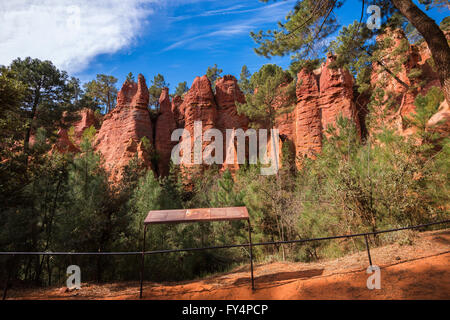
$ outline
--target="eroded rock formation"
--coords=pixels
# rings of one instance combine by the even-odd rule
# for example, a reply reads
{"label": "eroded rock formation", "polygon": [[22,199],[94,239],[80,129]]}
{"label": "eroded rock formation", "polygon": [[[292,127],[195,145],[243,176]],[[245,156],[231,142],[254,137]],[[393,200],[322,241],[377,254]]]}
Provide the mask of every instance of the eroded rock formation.
{"label": "eroded rock formation", "polygon": [[164,88],[162,92],[161,96],[159,100],[161,114],[159,116],[156,121],[155,136],[155,149],[159,156],[158,167],[158,173],[162,176],[167,176],[169,172],[170,166],[171,151],[176,142],[175,143],[171,141],[171,137],[172,133],[177,127],[174,114],[172,110],[172,104],[170,100],[168,88]]}
{"label": "eroded rock formation", "polygon": [[319,94],[318,81],[318,76],[313,73],[302,69],[298,74],[296,91],[297,99],[297,104],[295,112],[295,136],[296,156],[300,158],[307,157],[312,157],[321,150],[322,142],[322,131],[321,114],[318,101]]}
{"label": "eroded rock formation", "polygon": [[116,181],[121,179],[123,169],[137,153],[146,166],[151,167],[149,153],[153,138],[152,124],[148,108],[149,98],[148,89],[144,77],[140,74],[137,82],[129,81],[125,82],[118,94],[117,101],[117,106],[109,113],[104,116],[103,123],[98,133],[94,144],[96,150],[103,155],[105,168],[110,173],[112,180]]}
{"label": "eroded rock formation", "polygon": [[[440,87],[439,81],[430,61],[429,51],[424,43],[418,46],[410,45],[401,31],[395,31],[386,36],[379,37],[378,41],[387,41],[384,37],[389,37],[393,45],[385,49],[382,64],[389,68],[397,67],[398,71],[396,75],[403,85],[391,75],[378,63],[374,63],[371,79],[372,93],[379,88],[383,93],[378,98],[377,104],[369,100],[370,94],[355,97],[354,83],[353,78],[347,70],[330,68],[335,56],[328,55],[325,63],[316,70],[302,70],[297,74],[296,93],[296,101],[291,111],[276,118],[275,125],[280,134],[280,147],[287,142],[295,155],[297,165],[301,167],[301,159],[305,157],[313,158],[322,150],[322,140],[329,126],[336,127],[336,120],[341,116],[350,119],[355,125],[360,134],[368,102],[372,107],[371,118],[378,123],[389,126],[406,135],[415,130],[406,126],[405,118],[416,111],[414,101],[419,93],[424,94],[433,86]],[[118,94],[117,107],[103,117],[103,123],[96,136],[94,146],[103,156],[105,169],[110,173],[112,181],[117,181],[121,178],[123,169],[136,154],[147,167],[151,168],[151,160],[154,151],[158,156],[159,161],[154,171],[158,174],[164,176],[168,174],[172,149],[180,141],[171,141],[172,132],[178,128],[184,128],[187,134],[180,139],[191,143],[190,164],[183,164],[181,168],[189,177],[189,172],[194,166],[194,154],[195,122],[201,122],[201,130],[197,133],[202,136],[203,141],[200,147],[204,156],[208,154],[213,157],[211,142],[205,140],[204,133],[209,129],[215,129],[223,135],[223,161],[226,157],[226,129],[248,129],[249,122],[246,117],[237,113],[237,103],[245,103],[245,97],[239,88],[236,78],[228,74],[216,81],[215,92],[211,89],[211,84],[206,76],[196,77],[189,91],[181,97],[176,96],[171,99],[167,87],[163,90],[160,99],[160,111],[154,122],[154,131],[148,107],[149,93],[143,76],[139,75],[137,82],[126,81]],[[98,128],[98,122],[92,110],[85,109],[80,113],[81,119],[73,125],[73,130],[60,130],[60,138],[55,147],[59,150],[77,152],[83,131],[93,125]],[[448,106],[444,100],[438,112],[428,121],[427,130],[447,135],[450,131],[450,112]],[[239,167],[235,153],[234,164],[223,164],[222,169],[228,168],[234,173]],[[398,53],[402,52],[402,59],[393,61]],[[202,165],[194,168],[204,168],[204,162],[200,158]],[[377,130],[375,125],[369,130]]]}
{"label": "eroded rock formation", "polygon": [[334,69],[330,68],[330,64],[336,59],[333,55],[328,55],[327,60],[322,67],[322,71],[320,75],[318,104],[321,111],[321,122],[324,134],[325,134],[329,126],[336,127],[336,121],[341,116],[345,118],[351,119],[354,123],[359,133],[360,131],[360,126],[358,118],[358,111],[357,111],[353,96],[353,78],[347,69]]}
{"label": "eroded rock formation", "polygon": [[178,127],[184,127],[184,110],[181,110],[180,107],[182,105],[183,101],[182,97],[175,95],[171,103],[171,109]]}
{"label": "eroded rock formation", "polygon": [[[184,162],[181,167],[183,172],[188,179],[189,180],[191,168],[194,168],[195,164],[203,163],[203,161],[200,157],[197,161],[194,157],[194,151],[196,147],[194,143],[196,136],[198,141],[199,138],[203,137],[206,130],[216,128],[217,114],[217,107],[209,79],[205,76],[200,77],[196,77],[189,91],[185,94],[184,99],[179,108],[180,112],[183,116],[184,128],[188,135],[183,136],[182,141],[186,142],[189,138],[191,148],[190,163]],[[206,149],[209,143],[203,139],[200,147],[202,152],[201,154],[203,157],[207,156],[205,148]],[[195,122],[201,122],[201,130],[194,130]]]}
{"label": "eroded rock formation", "polygon": [[[280,131],[280,135],[284,138],[290,140],[294,146],[297,163],[299,166],[302,158],[307,157],[312,158],[321,150],[323,137],[326,133],[327,127],[336,127],[336,121],[340,116],[350,119],[355,125],[360,134],[360,127],[358,115],[358,110],[354,101],[353,92],[353,78],[347,70],[330,68],[330,64],[334,61],[335,57],[329,54],[326,61],[318,70],[309,71],[304,69],[298,73],[296,88],[297,104],[292,112],[284,115],[279,119],[277,119],[276,126]],[[282,145],[283,141],[279,144]]]}
{"label": "eroded rock formation", "polygon": [[[245,103],[245,96],[240,89],[238,85],[237,80],[233,75],[226,75],[216,81],[216,90],[215,97],[218,107],[217,127],[222,133],[224,138],[223,149],[224,163],[222,167],[223,170],[228,169],[233,175],[239,168],[237,154],[230,148],[230,154],[234,159],[234,163],[226,163],[227,147],[226,138],[226,133],[227,129],[238,129],[247,130],[249,122],[247,117],[244,115],[239,115],[237,111],[237,103]],[[236,145],[236,141],[233,139],[233,145]]]}
{"label": "eroded rock formation", "polygon": [[[399,133],[405,135],[409,135],[415,132],[415,128],[406,126],[408,123],[407,118],[417,110],[414,101],[418,94],[425,95],[432,86],[440,87],[440,83],[437,74],[433,69],[429,50],[425,43],[418,45],[411,45],[402,30],[397,29],[391,30],[377,37],[377,40],[382,48],[381,55],[383,58],[378,62],[373,63],[371,80],[372,92],[378,90],[378,94],[382,93],[376,100],[371,102],[372,118],[375,121],[371,124],[372,130],[376,131],[378,127],[388,127],[395,130]],[[385,69],[387,68],[394,72],[397,79]]]}
{"label": "eroded rock formation", "polygon": [[92,126],[96,129],[98,129],[100,125],[94,111],[91,109],[83,108],[78,114],[79,119],[72,124],[71,128],[67,129],[59,129],[58,133],[59,139],[53,148],[61,152],[80,152],[80,145],[82,138],[82,136],[86,129],[90,128]]}

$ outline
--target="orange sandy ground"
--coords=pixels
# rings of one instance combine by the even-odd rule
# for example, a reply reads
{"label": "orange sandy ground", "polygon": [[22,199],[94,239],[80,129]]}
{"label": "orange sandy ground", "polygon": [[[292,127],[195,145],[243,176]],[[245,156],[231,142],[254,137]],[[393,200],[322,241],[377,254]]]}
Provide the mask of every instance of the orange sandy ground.
{"label": "orange sandy ground", "polygon": [[[231,272],[212,276],[204,279],[179,283],[144,283],[144,299],[261,299],[431,299],[450,299],[450,229],[421,233],[415,240],[413,245],[402,245],[395,244],[371,250],[373,264],[381,267],[381,290],[368,290],[366,286],[368,261],[366,251],[360,252],[338,259],[309,263],[278,262],[255,265],[255,275],[256,291],[251,290],[248,265],[236,269]],[[121,282],[123,283],[99,284],[82,283],[82,289],[71,292],[65,292],[60,288],[13,290],[8,291],[8,299],[139,299],[139,282]]]}

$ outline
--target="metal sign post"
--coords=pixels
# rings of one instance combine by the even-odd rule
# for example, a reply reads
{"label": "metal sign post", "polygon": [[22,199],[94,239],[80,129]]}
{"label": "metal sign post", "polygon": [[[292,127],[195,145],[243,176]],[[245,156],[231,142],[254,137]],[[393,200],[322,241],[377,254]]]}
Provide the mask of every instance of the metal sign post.
{"label": "metal sign post", "polygon": [[144,224],[144,231],[142,249],[141,261],[140,280],[140,299],[142,299],[143,285],[143,276],[145,260],[145,247],[146,233],[147,225]]}
{"label": "metal sign post", "polygon": [[253,248],[251,236],[251,228],[250,219],[248,219],[248,225],[249,243],[250,261],[251,270],[251,274],[252,290],[255,290],[254,283],[253,266],[253,255],[252,248]]}
{"label": "metal sign post", "polygon": [[[164,210],[154,210],[149,212],[144,222],[144,229],[140,276],[140,297],[142,300],[143,294],[143,282],[145,266],[145,243],[147,226],[151,224],[181,223],[200,222],[226,221],[239,220],[247,220],[248,222],[249,245],[251,273],[251,279],[252,289],[255,290],[254,284],[253,267],[253,258],[251,234],[251,226],[248,212],[246,207],[227,207],[225,208],[210,208],[188,209]],[[209,248],[196,248],[191,250],[201,250],[212,249],[211,247]],[[182,249],[179,251],[187,250],[189,249]]]}

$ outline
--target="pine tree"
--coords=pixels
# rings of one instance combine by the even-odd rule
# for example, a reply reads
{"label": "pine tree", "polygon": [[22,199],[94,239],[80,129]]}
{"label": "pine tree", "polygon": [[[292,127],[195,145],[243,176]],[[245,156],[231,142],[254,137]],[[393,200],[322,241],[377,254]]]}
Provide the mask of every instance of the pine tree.
{"label": "pine tree", "polygon": [[168,87],[169,87],[169,84],[165,82],[164,76],[160,74],[157,74],[151,82],[151,86],[149,88],[149,106],[155,108],[158,112],[159,110],[159,99],[161,95],[162,91],[163,88]]}
{"label": "pine tree", "polygon": [[289,74],[280,67],[272,64],[266,64],[257,72],[253,74],[250,81],[250,85],[255,89],[255,93],[246,95],[246,104],[238,104],[238,113],[247,115],[252,122],[254,126],[261,126],[270,129],[274,128],[275,124],[275,119],[282,114],[291,111],[295,100],[295,84]]}
{"label": "pine tree", "polygon": [[[21,82],[26,89],[22,96],[20,108],[20,114],[21,119],[25,125],[25,132],[23,142],[23,150],[26,155],[30,155],[30,140],[32,135],[37,129],[41,129],[46,135],[48,139],[56,138],[56,133],[54,129],[57,125],[61,126],[68,125],[73,121],[76,108],[74,101],[76,97],[75,87],[71,85],[70,80],[66,72],[58,70],[50,61],[41,61],[36,59],[27,58],[23,60],[19,58],[13,61],[8,68],[15,80]],[[65,113],[65,122],[61,121],[63,117]],[[25,161],[28,162],[28,156]]]}
{"label": "pine tree", "polygon": [[235,190],[234,185],[234,181],[232,176],[228,168],[217,181],[217,189],[212,194],[211,205],[214,207],[225,207],[240,206],[244,203],[242,199],[243,197],[242,191]]}
{"label": "pine tree", "polygon": [[248,69],[246,65],[244,65],[241,70],[240,77],[240,79],[238,83],[241,90],[244,94],[248,94],[253,93],[253,88],[251,87],[250,80],[251,74]]}
{"label": "pine tree", "polygon": [[135,78],[132,72],[129,72],[127,76],[126,81],[135,82]]}
{"label": "pine tree", "polygon": [[27,129],[26,124],[21,107],[26,88],[24,84],[15,78],[7,68],[4,67],[0,69],[0,145],[2,146],[0,149],[0,204],[5,205],[13,200],[13,196],[16,192],[26,181],[26,176],[22,174],[26,169],[22,142],[25,130]]}
{"label": "pine tree", "polygon": [[423,144],[430,143],[438,146],[437,140],[440,140],[440,135],[432,131],[427,130],[427,123],[432,116],[437,112],[441,103],[444,99],[443,94],[438,87],[432,86],[428,91],[426,95],[418,94],[414,102],[416,108],[415,112],[408,115],[404,117],[405,121],[407,125],[414,126],[417,130],[416,134],[419,136]]}
{"label": "pine tree", "polygon": [[[139,239],[143,233],[143,222],[150,210],[154,210],[163,209],[161,205],[161,201],[163,194],[163,190],[155,177],[153,172],[150,169],[139,181],[138,185],[135,189],[129,201],[129,205],[132,211],[132,226],[133,233],[137,239],[137,244],[139,243]],[[155,240],[158,236],[155,229],[150,237]],[[157,241],[152,243],[158,245],[161,241]]]}
{"label": "pine tree", "polygon": [[223,71],[223,70],[217,67],[217,64],[214,64],[214,66],[210,66],[207,68],[206,75],[208,78],[211,84],[213,91],[215,90],[215,83],[218,78],[220,78],[220,76]]}
{"label": "pine tree", "polygon": [[189,90],[188,86],[186,81],[179,83],[175,90],[175,95],[177,95],[181,97],[183,94]]}
{"label": "pine tree", "polygon": [[103,107],[105,113],[109,113],[114,107],[116,103],[117,95],[118,91],[115,85],[118,80],[114,77],[109,75],[101,74],[97,74],[96,79],[89,82],[84,85],[86,95]]}
{"label": "pine tree", "polygon": [[[341,7],[345,1],[327,0],[303,0],[296,3],[292,11],[287,16],[285,22],[279,22],[279,29],[264,32],[250,33],[254,40],[259,45],[254,51],[259,55],[268,57],[277,55],[281,56],[291,53],[296,53],[298,59],[306,59],[317,58],[318,51],[327,37],[337,31],[339,26],[335,11]],[[399,26],[399,14],[403,15],[419,32],[425,40],[431,52],[437,67],[439,77],[446,99],[450,104],[450,69],[447,64],[450,59],[450,48],[444,34],[435,21],[428,16],[410,0],[374,0],[363,2],[362,13],[366,11],[365,5],[377,5],[380,9],[380,17],[382,21],[382,27],[378,30],[368,32],[366,27],[359,28],[365,36],[364,43],[373,42],[375,36],[384,30],[388,26]],[[430,7],[442,6],[442,1],[436,1],[420,0],[419,2]],[[349,42],[348,53],[359,49],[355,44],[359,45],[359,40]],[[360,38],[359,32],[351,32],[351,38]],[[360,15],[360,22],[362,22],[363,15]],[[266,3],[271,0],[261,0]]]}

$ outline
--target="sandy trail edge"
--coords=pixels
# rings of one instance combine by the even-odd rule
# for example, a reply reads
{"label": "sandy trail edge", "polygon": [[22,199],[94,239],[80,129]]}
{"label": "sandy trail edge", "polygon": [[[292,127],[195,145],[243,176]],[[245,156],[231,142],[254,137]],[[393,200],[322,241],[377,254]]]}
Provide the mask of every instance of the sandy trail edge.
{"label": "sandy trail edge", "polygon": [[[368,290],[366,286],[368,261],[366,252],[360,252],[338,259],[321,261],[313,263],[301,263],[279,262],[257,265],[255,269],[256,292],[251,290],[248,266],[237,268],[231,272],[212,276],[201,280],[159,284],[146,282],[144,288],[144,299],[221,300],[246,299],[275,299],[279,300],[298,299],[450,299],[450,229],[420,233],[412,245],[401,246],[397,244],[371,249],[373,263],[381,268],[381,290]],[[105,284],[82,284],[82,290],[64,293],[60,288],[13,290],[8,291],[8,299],[97,299],[126,300],[139,298],[139,285],[136,281]]]}

